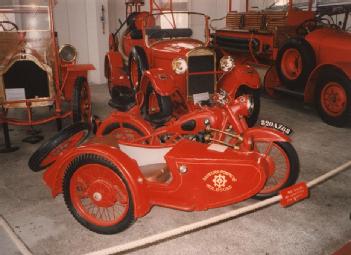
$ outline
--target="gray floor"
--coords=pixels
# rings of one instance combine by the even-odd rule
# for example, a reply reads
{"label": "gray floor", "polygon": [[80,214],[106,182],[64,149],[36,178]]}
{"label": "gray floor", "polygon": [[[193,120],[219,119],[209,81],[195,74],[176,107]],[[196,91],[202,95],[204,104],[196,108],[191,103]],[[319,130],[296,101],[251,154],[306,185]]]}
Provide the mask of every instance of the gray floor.
{"label": "gray floor", "polygon": [[[239,218],[235,219],[174,239],[140,250],[135,251],[131,254],[261,254],[265,255],[286,254],[330,254],[351,239],[351,223],[350,219],[351,207],[351,170],[314,189],[309,199],[287,209],[283,209],[276,205]],[[62,196],[52,199],[48,190],[42,182],[42,173],[32,173],[27,166],[27,161],[38,145],[31,145],[20,143],[25,136],[26,128],[13,128],[11,135],[14,143],[21,146],[19,151],[6,155],[0,155],[0,212],[35,254],[81,254],[124,243],[215,215],[256,202],[252,199],[239,204],[203,212],[183,212],[170,209],[156,207],[145,217],[140,219],[125,232],[112,236],[98,235],[88,231],[75,221],[66,208]],[[310,180],[342,164],[351,159],[350,147],[351,143],[350,129],[338,129],[324,124],[313,110],[298,102],[286,100],[280,101],[268,98],[263,98],[261,119],[268,119],[287,124],[294,129],[293,142],[300,156],[301,168],[300,180]],[[108,94],[104,86],[93,86],[94,112],[103,117],[111,110],[107,105]],[[56,132],[55,123],[41,127],[46,139]],[[7,253],[0,247],[0,254]]]}

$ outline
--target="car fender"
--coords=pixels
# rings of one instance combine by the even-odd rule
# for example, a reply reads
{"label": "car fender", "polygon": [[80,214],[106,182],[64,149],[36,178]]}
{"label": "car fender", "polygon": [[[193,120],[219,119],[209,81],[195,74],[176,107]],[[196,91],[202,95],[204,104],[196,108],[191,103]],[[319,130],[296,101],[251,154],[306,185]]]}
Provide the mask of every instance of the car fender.
{"label": "car fender", "polygon": [[259,90],[261,88],[261,84],[259,75],[257,71],[252,67],[248,65],[237,65],[233,70],[229,72],[224,74],[222,78],[219,80],[217,85],[218,89],[223,89],[228,92],[231,96],[235,95],[240,87],[244,85],[255,90]]}
{"label": "car fender", "polygon": [[144,72],[141,82],[141,90],[145,93],[146,89],[149,84],[150,83],[158,94],[162,96],[169,96],[173,94],[177,89],[175,85],[174,79],[173,76],[163,69],[161,68],[153,68],[155,69],[151,69]]}
{"label": "car fender", "polygon": [[325,71],[326,70],[333,70],[334,72],[338,72],[343,74],[350,79],[351,79],[351,63],[345,62],[334,62],[336,63],[325,64],[321,64],[316,67],[312,72],[309,77],[309,78],[305,87],[304,96],[304,101],[307,103],[313,103],[315,98],[315,91],[319,75]]}
{"label": "car fender", "polygon": [[[120,52],[113,51],[109,51],[105,56],[104,70],[104,74],[106,79],[111,79],[111,83],[114,84],[126,83],[126,79],[127,81],[128,79],[127,75],[123,68],[124,66],[123,58]],[[128,80],[127,83],[128,85]]]}
{"label": "car fender", "polygon": [[270,128],[250,128],[245,131],[243,137],[245,142],[246,141],[267,142],[291,142],[291,139],[283,133]]}
{"label": "car fender", "polygon": [[113,112],[110,116],[103,121],[99,126],[96,133],[96,136],[104,136],[103,131],[110,125],[116,123],[126,123],[136,127],[141,131],[143,132],[145,136],[151,135],[153,131],[151,124],[144,120],[142,117],[135,114],[131,114],[130,112]]}
{"label": "car fender", "polygon": [[147,188],[141,172],[135,160],[132,159],[117,148],[114,140],[109,137],[100,138],[94,138],[99,141],[93,142],[88,142],[87,144],[77,148],[73,148],[58,159],[44,174],[43,178],[48,187],[51,189],[52,196],[55,197],[63,192],[62,188],[65,172],[71,162],[80,155],[87,154],[92,154],[103,158],[109,161],[115,165],[123,176],[128,184],[134,204],[135,216],[137,218],[146,214],[151,208],[146,190]]}

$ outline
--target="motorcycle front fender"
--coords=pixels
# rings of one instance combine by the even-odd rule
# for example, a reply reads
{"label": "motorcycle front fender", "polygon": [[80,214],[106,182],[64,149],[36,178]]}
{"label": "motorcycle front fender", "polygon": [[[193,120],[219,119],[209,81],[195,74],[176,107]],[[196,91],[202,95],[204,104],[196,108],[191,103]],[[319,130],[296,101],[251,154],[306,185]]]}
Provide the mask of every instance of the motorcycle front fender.
{"label": "motorcycle front fender", "polygon": [[282,133],[273,129],[267,128],[250,128],[245,131],[243,135],[244,143],[246,146],[251,147],[253,144],[253,142],[268,142],[266,143],[275,142],[291,142],[291,140],[289,137]]}

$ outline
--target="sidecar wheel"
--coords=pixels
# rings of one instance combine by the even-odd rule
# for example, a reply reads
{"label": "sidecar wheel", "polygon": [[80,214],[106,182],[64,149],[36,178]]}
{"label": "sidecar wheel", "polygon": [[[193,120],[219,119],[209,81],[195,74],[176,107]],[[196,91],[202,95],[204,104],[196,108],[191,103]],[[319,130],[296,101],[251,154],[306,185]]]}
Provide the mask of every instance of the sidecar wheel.
{"label": "sidecar wheel", "polygon": [[86,123],[79,122],[75,123],[59,132],[36,150],[29,160],[28,163],[29,168],[34,172],[38,172],[46,168],[55,162],[57,158],[61,155],[66,151],[81,144],[89,135],[89,125]]}
{"label": "sidecar wheel", "polygon": [[255,143],[255,149],[262,154],[267,155],[267,161],[270,168],[270,175],[265,185],[261,191],[254,197],[257,199],[263,199],[271,197],[277,195],[279,192],[281,190],[295,184],[298,178],[299,174],[299,162],[297,152],[291,144],[287,142],[277,142],[271,143],[263,142]]}
{"label": "sidecar wheel", "polygon": [[76,220],[85,227],[94,232],[101,234],[114,234],[122,231],[129,227],[134,220],[134,204],[132,198],[130,189],[127,182],[122,174],[114,164],[99,156],[91,154],[86,154],[78,157],[72,161],[67,170],[63,182],[63,190],[65,202],[69,210]]}
{"label": "sidecar wheel", "polygon": [[251,127],[253,127],[256,123],[257,122],[260,111],[260,104],[261,106],[260,97],[260,91],[251,89],[245,86],[244,87],[240,87],[235,96],[235,98],[245,95],[251,96],[253,99],[254,105],[254,109],[250,116],[249,116],[246,118],[248,126]]}
{"label": "sidecar wheel", "polygon": [[131,124],[123,122],[124,123],[115,122],[115,123],[108,124],[104,130],[103,129],[102,135],[105,136],[112,134],[117,140],[118,141],[129,142],[133,143],[132,142],[143,137],[145,137],[145,135],[142,130],[135,126]]}

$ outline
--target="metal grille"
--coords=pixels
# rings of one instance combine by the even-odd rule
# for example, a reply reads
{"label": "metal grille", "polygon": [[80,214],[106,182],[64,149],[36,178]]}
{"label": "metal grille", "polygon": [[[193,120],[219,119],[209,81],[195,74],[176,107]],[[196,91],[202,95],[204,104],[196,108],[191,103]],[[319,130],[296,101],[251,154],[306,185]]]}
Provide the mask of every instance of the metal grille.
{"label": "metal grille", "polygon": [[[188,61],[189,70],[188,85],[188,96],[192,96],[195,94],[203,93],[207,92],[211,94],[215,93],[215,80],[216,78],[214,70],[215,70],[215,60],[214,55],[204,55],[200,56],[189,56]],[[197,74],[191,74],[194,73],[200,73],[203,72],[209,72],[211,73]]]}

